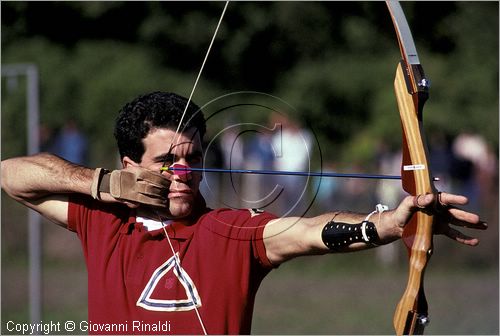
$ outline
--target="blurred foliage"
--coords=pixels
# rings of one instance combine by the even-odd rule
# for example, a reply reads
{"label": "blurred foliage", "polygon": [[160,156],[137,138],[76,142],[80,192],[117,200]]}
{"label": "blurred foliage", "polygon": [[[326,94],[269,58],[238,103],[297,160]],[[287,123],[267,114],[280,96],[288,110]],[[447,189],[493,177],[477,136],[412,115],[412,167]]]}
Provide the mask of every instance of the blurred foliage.
{"label": "blurred foliage", "polygon": [[[315,131],[326,157],[363,162],[373,161],[378,142],[385,142],[393,148],[399,148],[400,132],[392,82],[399,53],[391,20],[383,2],[236,2],[230,4],[194,98],[200,106],[220,95],[241,90],[261,91],[278,96],[293,106],[289,113]],[[31,62],[38,65],[41,73],[41,121],[56,129],[70,116],[77,119],[91,139],[91,163],[104,164],[115,147],[111,131],[116,113],[125,102],[144,92],[162,89],[188,96],[223,6],[221,2],[21,2],[2,2],[2,64]],[[431,97],[425,108],[426,130],[454,136],[465,130],[482,134],[494,148],[498,148],[498,2],[403,2],[404,7],[426,74],[432,80]],[[22,153],[25,145],[18,131],[23,128],[24,94],[10,85],[2,85],[2,139],[4,156]]]}
{"label": "blurred foliage", "polygon": [[[228,118],[222,113],[210,119],[209,124],[218,127],[236,120],[249,123],[264,123],[272,110],[286,112],[313,130],[321,147],[324,161],[334,161],[340,169],[346,164],[362,166],[364,172],[376,172],[376,156],[381,143],[392,149],[400,148],[401,131],[393,86],[394,73],[400,56],[392,23],[384,2],[260,2],[242,1],[230,3],[193,98],[198,105],[205,107],[207,117],[233,104],[253,102],[255,109],[239,108]],[[69,117],[76,119],[90,139],[90,165],[112,168],[117,158],[112,130],[118,110],[128,101],[145,92],[156,90],[173,91],[188,97],[225,2],[121,1],[1,1],[2,66],[15,63],[35,63],[40,71],[41,122],[52,129],[59,129]],[[406,2],[402,5],[409,23],[422,64],[432,83],[430,98],[424,109],[426,131],[451,138],[465,131],[481,134],[498,154],[498,111],[499,72],[498,2]],[[26,93],[24,77],[6,79],[2,76],[1,137],[3,158],[25,154]],[[493,212],[490,231],[481,236],[482,246],[474,253],[458,252],[439,241],[441,253],[435,256],[432,264],[441,266],[460,261],[476,271],[485,264],[494,267],[493,275],[476,280],[494,287],[498,282],[498,207],[496,202],[484,202],[483,207]],[[2,261],[5,265],[26,253],[26,225],[18,225],[24,221],[24,208],[5,197],[2,202]],[[26,296],[27,290],[12,290],[16,276],[5,281],[2,293],[11,293],[11,298],[4,301],[20,304],[18,293]],[[366,267],[359,267],[362,256],[340,257],[350,269],[363,269],[360,284],[366,283]],[[72,286],[62,295],[56,295],[58,308],[61,297],[78,304],[85,301],[85,293],[76,300],[68,296],[75,288],[73,281],[66,281]],[[352,197],[353,203],[362,206],[361,197],[374,205],[373,193],[363,192]],[[313,264],[315,271],[340,270],[337,262],[332,258],[326,266]],[[449,315],[454,318],[448,325],[456,324],[455,316],[466,316],[471,306],[467,303],[454,305],[467,311]],[[481,333],[473,313],[470,333]],[[498,306],[493,303],[485,316],[498,316]],[[297,265],[300,274],[313,274],[302,269],[309,261]],[[332,325],[329,314],[319,326]],[[329,301],[321,311],[329,312],[334,304]],[[482,296],[471,295],[480,307]],[[276,287],[288,289],[280,279]],[[345,333],[359,333],[357,326]],[[285,272],[284,279],[297,279]],[[379,300],[368,307],[379,307]],[[9,307],[12,314],[17,312],[16,307]],[[475,289],[491,288],[482,284]],[[271,108],[257,108],[257,103]],[[467,329],[455,327],[459,333]],[[59,245],[47,243],[46,248]],[[300,293],[302,289],[287,292]]]}

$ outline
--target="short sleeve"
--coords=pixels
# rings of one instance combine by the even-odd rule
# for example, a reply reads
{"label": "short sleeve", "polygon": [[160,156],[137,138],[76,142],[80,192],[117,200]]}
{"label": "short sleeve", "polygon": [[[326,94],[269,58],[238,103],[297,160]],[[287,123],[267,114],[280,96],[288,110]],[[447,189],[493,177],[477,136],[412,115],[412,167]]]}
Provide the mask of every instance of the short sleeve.
{"label": "short sleeve", "polygon": [[252,222],[254,218],[257,222],[257,227],[253,241],[253,249],[255,257],[263,267],[269,269],[276,268],[277,266],[271,263],[271,262],[267,256],[265,245],[263,237],[264,229],[268,222],[276,218],[277,217],[269,213],[263,213],[258,215],[259,218],[252,217]]}
{"label": "short sleeve", "polygon": [[131,218],[134,218],[134,214],[125,206],[118,203],[114,204],[99,202],[86,195],[75,194],[70,196],[68,208],[68,230],[76,232],[85,249],[92,241],[96,242],[102,239],[113,237],[113,236],[127,228]]}
{"label": "short sleeve", "polygon": [[68,230],[72,231],[77,233],[82,231],[82,225],[87,222],[89,214],[90,201],[91,199],[82,195],[74,194],[69,197],[68,216]]}
{"label": "short sleeve", "polygon": [[251,242],[253,257],[263,267],[268,269],[277,267],[270,262],[267,256],[263,236],[264,229],[268,222],[278,217],[268,212],[249,209],[241,209],[237,210],[231,209],[217,209],[204,215],[201,224],[206,228],[218,235],[223,236],[231,240],[243,242]]}

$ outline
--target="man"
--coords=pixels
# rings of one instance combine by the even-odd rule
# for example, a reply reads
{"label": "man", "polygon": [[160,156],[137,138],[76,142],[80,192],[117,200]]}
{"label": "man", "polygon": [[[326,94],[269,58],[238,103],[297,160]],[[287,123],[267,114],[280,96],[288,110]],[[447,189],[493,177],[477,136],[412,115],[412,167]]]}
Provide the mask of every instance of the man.
{"label": "man", "polygon": [[269,213],[256,210],[207,209],[198,188],[202,177],[200,173],[189,169],[202,166],[202,141],[205,131],[204,116],[192,102],[184,114],[186,99],[172,93],[154,92],[139,97],[123,107],[117,119],[115,132],[123,168],[112,172],[75,165],[53,155],[44,153],[28,157],[14,158],[2,161],[2,187],[9,195],[52,221],[77,233],[82,243],[88,271],[88,287],[89,331],[93,333],[112,333],[250,334],[254,299],[260,283],[270,270],[297,256],[360,250],[392,242],[400,238],[405,224],[415,211],[440,211],[435,221],[436,231],[466,245],[478,245],[478,240],[450,228],[449,224],[480,229],[487,228],[477,215],[454,208],[467,202],[465,197],[445,193],[406,197],[395,210],[378,209],[370,215],[338,211],[310,218],[279,218]]}

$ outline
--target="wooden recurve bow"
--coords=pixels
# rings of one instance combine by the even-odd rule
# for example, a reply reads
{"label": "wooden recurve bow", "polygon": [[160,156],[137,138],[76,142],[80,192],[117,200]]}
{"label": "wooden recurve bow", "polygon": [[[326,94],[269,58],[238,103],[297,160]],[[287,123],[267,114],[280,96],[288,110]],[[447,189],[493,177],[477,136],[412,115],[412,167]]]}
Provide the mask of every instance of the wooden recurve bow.
{"label": "wooden recurve bow", "polygon": [[[402,58],[397,67],[394,85],[401,121],[403,133],[403,155],[401,171],[403,189],[411,195],[423,195],[436,192],[431,175],[427,154],[427,147],[423,133],[423,106],[428,97],[429,83],[424,75],[407,21],[400,5],[397,1],[386,1],[396,32]],[[417,211],[405,226],[402,239],[409,252],[409,275],[406,289],[397,306],[393,321],[397,335],[423,334],[423,330],[428,323],[428,307],[423,286],[424,274],[427,263],[431,257],[433,245],[433,216],[421,211]]]}

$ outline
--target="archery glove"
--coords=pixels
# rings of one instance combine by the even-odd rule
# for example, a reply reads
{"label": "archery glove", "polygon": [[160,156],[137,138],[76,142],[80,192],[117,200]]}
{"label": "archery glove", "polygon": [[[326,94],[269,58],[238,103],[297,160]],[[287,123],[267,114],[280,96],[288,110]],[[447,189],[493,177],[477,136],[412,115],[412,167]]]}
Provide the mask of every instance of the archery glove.
{"label": "archery glove", "polygon": [[134,172],[123,170],[115,170],[111,172],[102,168],[97,168],[95,171],[93,181],[91,188],[91,195],[96,199],[100,199],[100,192],[108,193],[117,200],[128,201],[141,204],[159,207],[167,207],[167,196],[170,186],[170,181],[163,176],[162,174],[141,168]]}

